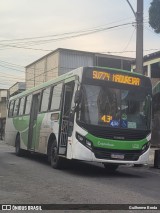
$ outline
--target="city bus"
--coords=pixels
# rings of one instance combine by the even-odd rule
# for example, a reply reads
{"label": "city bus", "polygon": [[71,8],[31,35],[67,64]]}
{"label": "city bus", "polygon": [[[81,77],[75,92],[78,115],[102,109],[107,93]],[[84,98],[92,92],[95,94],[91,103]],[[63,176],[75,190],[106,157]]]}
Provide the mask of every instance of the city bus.
{"label": "city bus", "polygon": [[145,164],[148,162],[151,136],[151,108],[152,92],[151,83],[149,78],[140,74],[118,69],[97,67],[81,67],[35,87],[25,91],[15,96],[10,98],[8,106],[8,116],[6,120],[6,125],[5,142],[15,147],[16,155],[22,156],[25,151],[39,153],[47,155],[48,160],[53,168],[59,169],[64,167],[66,161],[72,160],[76,160],[102,163],[106,169],[113,171],[117,169],[119,165],[130,164]]}

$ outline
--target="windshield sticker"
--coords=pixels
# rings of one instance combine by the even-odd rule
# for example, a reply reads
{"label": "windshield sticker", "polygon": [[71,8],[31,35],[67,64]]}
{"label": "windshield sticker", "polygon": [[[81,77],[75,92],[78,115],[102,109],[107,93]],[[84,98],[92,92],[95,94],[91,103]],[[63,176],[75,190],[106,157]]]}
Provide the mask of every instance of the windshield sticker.
{"label": "windshield sticker", "polygon": [[132,128],[136,129],[137,127],[136,122],[128,122],[128,128]]}
{"label": "windshield sticker", "polygon": [[110,123],[111,119],[112,121],[112,116],[110,115],[103,115],[101,118],[101,120],[105,123]]}
{"label": "windshield sticker", "polygon": [[128,124],[127,120],[121,120],[121,127],[123,128],[127,128],[127,124]]}
{"label": "windshield sticker", "polygon": [[111,120],[110,125],[110,126],[115,127],[119,127],[120,123],[119,120]]}
{"label": "windshield sticker", "polygon": [[121,117],[123,121],[124,120],[127,120],[127,114],[123,113]]}

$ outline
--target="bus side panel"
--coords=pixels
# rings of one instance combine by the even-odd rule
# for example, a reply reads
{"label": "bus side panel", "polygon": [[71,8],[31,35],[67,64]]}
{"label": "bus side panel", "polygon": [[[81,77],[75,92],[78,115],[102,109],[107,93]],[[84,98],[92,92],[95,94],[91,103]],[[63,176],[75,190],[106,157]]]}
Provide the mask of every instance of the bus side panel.
{"label": "bus side panel", "polygon": [[17,131],[13,123],[13,118],[7,118],[6,120],[5,135],[5,142],[10,145],[13,146],[15,146],[16,134],[17,136]]}
{"label": "bus side panel", "polygon": [[[37,115],[37,119],[35,124],[34,126],[33,137],[32,144],[32,148],[34,148],[35,152],[44,153],[44,149],[46,141],[45,138],[46,138],[46,134],[44,137],[43,143],[42,145],[41,142],[41,135],[40,137],[41,133],[40,135],[41,129],[42,128],[45,118],[45,113],[41,114],[39,114]],[[40,143],[41,145],[41,146],[39,149]]]}
{"label": "bus side panel", "polygon": [[20,133],[21,143],[21,148],[23,149],[27,149],[28,140],[28,136],[29,124],[30,115],[25,115],[27,116],[22,116],[14,118],[13,121],[14,126],[16,130],[16,131]]}
{"label": "bus side panel", "polygon": [[44,113],[39,114],[37,118],[37,123],[36,136],[35,151],[40,153],[47,154],[47,149],[49,137],[50,137],[51,133],[54,133],[56,137],[57,142],[58,140],[59,124],[59,120],[57,118],[60,116],[55,116],[55,119],[53,115],[59,115],[59,110],[58,112],[54,112]]}

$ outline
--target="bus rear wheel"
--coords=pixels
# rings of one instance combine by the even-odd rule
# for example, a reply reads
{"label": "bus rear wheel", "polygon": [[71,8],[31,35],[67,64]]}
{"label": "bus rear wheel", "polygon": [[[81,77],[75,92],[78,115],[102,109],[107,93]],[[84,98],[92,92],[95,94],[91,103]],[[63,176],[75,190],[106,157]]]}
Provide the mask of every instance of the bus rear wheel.
{"label": "bus rear wheel", "polygon": [[22,156],[23,151],[20,147],[20,136],[19,134],[16,138],[15,147],[15,152],[17,156]]}
{"label": "bus rear wheel", "polygon": [[104,163],[104,166],[107,172],[115,172],[119,165],[118,164],[114,164]]}
{"label": "bus rear wheel", "polygon": [[54,141],[51,147],[51,155],[50,157],[51,167],[55,169],[62,169],[64,167],[64,163],[65,159],[61,158],[63,157],[58,156],[58,150],[56,141]]}

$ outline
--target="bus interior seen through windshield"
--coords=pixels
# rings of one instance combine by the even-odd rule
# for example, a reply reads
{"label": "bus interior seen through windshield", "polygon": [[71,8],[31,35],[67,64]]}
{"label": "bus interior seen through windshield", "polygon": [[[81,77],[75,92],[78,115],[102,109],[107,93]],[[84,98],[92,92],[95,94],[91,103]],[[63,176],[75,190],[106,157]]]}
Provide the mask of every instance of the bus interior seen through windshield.
{"label": "bus interior seen through windshield", "polygon": [[83,84],[81,89],[82,93],[82,98],[80,106],[79,104],[79,109],[78,118],[79,122],[85,123],[91,125],[96,125],[106,127],[129,129],[147,130],[150,129],[151,99],[151,94],[147,93],[145,89],[141,87],[134,88],[126,85],[120,86],[102,83],[98,85]]}

